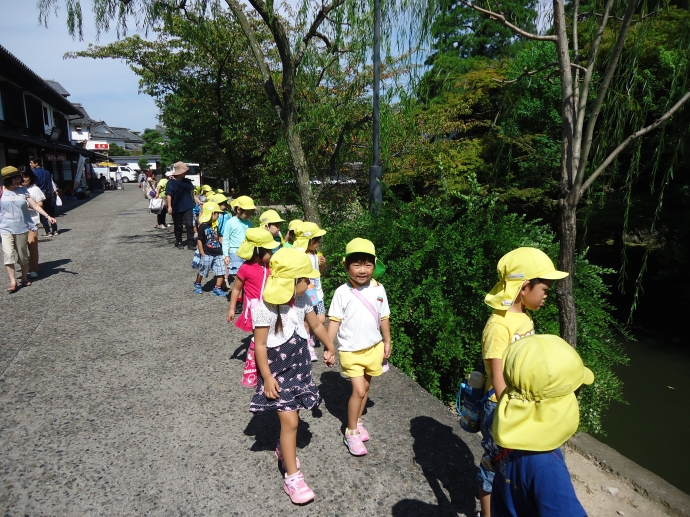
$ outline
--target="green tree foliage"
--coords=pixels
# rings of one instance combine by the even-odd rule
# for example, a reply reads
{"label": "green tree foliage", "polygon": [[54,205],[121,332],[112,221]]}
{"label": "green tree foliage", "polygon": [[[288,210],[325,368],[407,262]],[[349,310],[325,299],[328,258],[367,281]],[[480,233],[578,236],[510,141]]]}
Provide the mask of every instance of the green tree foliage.
{"label": "green tree foliage", "polygon": [[113,156],[130,156],[132,153],[124,148],[115,143],[109,145],[108,155]]}
{"label": "green tree foliage", "polygon": [[[554,259],[559,247],[553,241],[554,235],[548,227],[508,212],[495,196],[484,195],[476,182],[469,180],[466,194],[450,193],[418,198],[409,203],[387,201],[378,219],[363,213],[343,222],[341,214],[332,220],[323,246],[331,266],[323,281],[327,301],[347,276],[340,262],[347,242],[354,237],[367,237],[375,243],[378,255],[388,268],[381,280],[386,289],[391,307],[392,362],[437,397],[447,402],[454,399],[460,381],[476,364],[479,358],[482,330],[491,310],[482,301],[497,279],[496,264],[502,255],[518,246],[533,246],[544,250]],[[581,257],[577,260],[576,295],[581,326],[578,351],[597,377],[595,385],[582,389],[582,430],[601,432],[600,415],[611,400],[621,400],[621,384],[611,371],[611,366],[627,362],[616,340],[616,331],[621,328],[610,315],[611,308],[606,301],[608,291],[601,278],[605,271]],[[557,309],[550,299],[545,308],[534,313],[537,333],[558,333]]]}
{"label": "green tree foliage", "polygon": [[260,76],[256,70],[244,36],[233,18],[222,13],[212,18],[189,14],[185,16],[171,15],[166,17],[155,41],[147,41],[136,35],[102,47],[89,46],[88,50],[68,55],[71,57],[114,58],[125,59],[140,79],[140,88],[155,99],[161,111],[160,118],[166,129],[167,143],[152,130],[144,133],[147,150],[157,150],[171,163],[178,160],[201,163],[206,171],[219,178],[229,178],[234,186],[247,189],[252,177],[252,168],[260,163],[263,156],[276,142],[278,125],[263,92]]}

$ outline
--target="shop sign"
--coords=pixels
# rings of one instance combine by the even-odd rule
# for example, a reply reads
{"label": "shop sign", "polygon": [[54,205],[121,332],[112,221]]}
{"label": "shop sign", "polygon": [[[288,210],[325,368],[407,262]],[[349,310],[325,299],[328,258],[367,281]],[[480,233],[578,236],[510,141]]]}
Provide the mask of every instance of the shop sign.
{"label": "shop sign", "polygon": [[109,150],[109,145],[107,142],[101,141],[91,141],[91,140],[86,142],[86,149],[95,150]]}

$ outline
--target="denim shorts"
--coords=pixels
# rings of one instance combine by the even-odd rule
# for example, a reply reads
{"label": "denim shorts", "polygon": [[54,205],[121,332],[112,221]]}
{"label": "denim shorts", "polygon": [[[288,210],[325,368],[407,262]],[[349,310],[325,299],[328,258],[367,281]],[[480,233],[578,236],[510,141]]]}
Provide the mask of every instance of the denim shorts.
{"label": "denim shorts", "polygon": [[477,476],[477,482],[480,489],[487,493],[491,493],[494,476],[494,470],[492,460],[498,456],[501,451],[501,447],[495,443],[491,430],[495,410],[497,403],[486,399],[480,414],[480,431],[482,435],[482,439],[481,443],[484,453],[481,459]]}

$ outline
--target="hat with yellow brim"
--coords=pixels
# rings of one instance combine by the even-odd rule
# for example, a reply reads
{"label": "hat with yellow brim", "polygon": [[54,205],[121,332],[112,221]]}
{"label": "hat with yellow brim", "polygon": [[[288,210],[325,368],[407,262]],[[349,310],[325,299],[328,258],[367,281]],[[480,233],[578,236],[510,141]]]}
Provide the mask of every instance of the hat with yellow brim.
{"label": "hat with yellow brim", "polygon": [[274,240],[273,235],[267,230],[263,228],[247,228],[245,235],[245,239],[238,249],[237,254],[238,257],[244,260],[248,260],[252,258],[255,248],[264,248],[270,250],[277,248],[280,244]]}
{"label": "hat with yellow brim", "polygon": [[288,230],[291,231],[295,231],[299,225],[303,223],[303,221],[298,219],[294,219],[296,220],[291,220],[288,226]]}
{"label": "hat with yellow brim", "polygon": [[345,258],[354,253],[362,253],[370,255],[374,257],[375,263],[373,274],[373,278],[376,279],[385,273],[387,267],[377,258],[374,244],[369,240],[361,238],[356,238],[347,243],[345,257],[342,262],[345,264]]}
{"label": "hat with yellow brim", "polygon": [[213,192],[213,190],[209,185],[205,184],[201,186],[201,191],[204,192]]}
{"label": "hat with yellow brim", "polygon": [[327,231],[319,227],[316,223],[310,222],[303,222],[302,224],[298,225],[295,231],[296,238],[293,247],[302,251],[306,251],[310,240],[325,235]]}
{"label": "hat with yellow brim", "polygon": [[263,224],[267,224],[285,222],[275,210],[270,209],[260,214],[260,222]]}
{"label": "hat with yellow brim", "polygon": [[239,207],[243,210],[248,210],[255,209],[256,207],[252,198],[248,196],[240,196],[233,200],[231,204],[233,208]]}
{"label": "hat with yellow brim", "polygon": [[228,199],[224,194],[215,194],[210,196],[210,201],[216,202],[220,205],[222,203],[227,203]]}
{"label": "hat with yellow brim", "polygon": [[320,272],[314,269],[310,260],[305,253],[294,248],[281,248],[272,257],[269,264],[271,273],[266,282],[263,298],[266,302],[273,304],[286,304],[292,299],[295,293],[295,280],[299,278],[316,278],[320,277]]}
{"label": "hat with yellow brim", "polygon": [[199,216],[199,223],[205,223],[209,222],[212,218],[212,213],[222,213],[222,210],[218,204],[212,201],[208,201],[202,205],[202,210]]}
{"label": "hat with yellow brim", "polygon": [[3,180],[22,175],[21,174],[21,173],[16,167],[12,166],[6,166],[1,169],[2,179]]}
{"label": "hat with yellow brim", "polygon": [[497,267],[499,280],[485,298],[485,303],[496,310],[507,310],[512,306],[519,293],[521,288],[525,281],[534,279],[557,280],[567,277],[569,273],[556,270],[550,258],[541,250],[530,247],[522,247],[511,251],[500,259]]}
{"label": "hat with yellow brim", "polygon": [[503,355],[503,373],[507,385],[499,400],[495,411],[492,429],[495,442],[504,448],[531,451],[549,451],[558,448],[577,431],[579,423],[579,406],[574,392],[583,384],[592,384],[594,376],[591,370],[585,366],[577,352],[560,337],[553,335],[533,335],[521,339],[508,347]]}

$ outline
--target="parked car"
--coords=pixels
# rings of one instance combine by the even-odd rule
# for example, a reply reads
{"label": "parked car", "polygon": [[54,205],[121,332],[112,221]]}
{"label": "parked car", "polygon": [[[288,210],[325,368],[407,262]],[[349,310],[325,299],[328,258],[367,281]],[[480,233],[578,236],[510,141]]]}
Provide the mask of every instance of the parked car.
{"label": "parked car", "polygon": [[137,171],[132,170],[129,166],[123,165],[119,166],[103,167],[94,167],[94,171],[98,177],[98,175],[102,174],[111,181],[115,181],[118,170],[121,174],[123,183],[133,182],[137,182]]}

